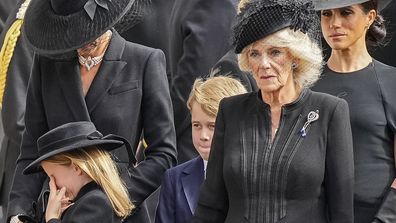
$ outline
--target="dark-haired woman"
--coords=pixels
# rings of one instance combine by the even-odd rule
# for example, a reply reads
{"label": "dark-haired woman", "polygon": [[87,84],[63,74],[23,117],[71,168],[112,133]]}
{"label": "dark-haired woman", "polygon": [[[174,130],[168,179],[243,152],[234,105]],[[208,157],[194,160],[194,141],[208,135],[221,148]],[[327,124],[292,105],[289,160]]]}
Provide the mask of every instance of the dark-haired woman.
{"label": "dark-haired woman", "polygon": [[321,11],[321,25],[324,38],[332,49],[331,54],[322,76],[313,89],[341,97],[348,102],[350,111],[353,136],[355,167],[355,181],[354,214],[356,223],[383,222],[396,222],[396,216],[392,213],[396,211],[395,198],[396,194],[395,167],[396,102],[393,98],[396,93],[396,68],[384,64],[373,59],[368,52],[368,48],[377,45],[384,39],[386,32],[383,19],[378,13],[389,1],[348,0],[350,1],[316,1],[316,8]]}

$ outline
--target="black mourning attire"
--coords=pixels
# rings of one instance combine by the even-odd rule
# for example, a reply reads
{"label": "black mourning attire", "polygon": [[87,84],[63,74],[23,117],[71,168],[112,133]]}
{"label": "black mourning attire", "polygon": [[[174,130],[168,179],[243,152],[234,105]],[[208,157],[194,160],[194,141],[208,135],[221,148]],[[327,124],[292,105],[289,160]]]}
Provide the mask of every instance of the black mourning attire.
{"label": "black mourning attire", "polygon": [[353,140],[355,165],[355,187],[354,189],[355,223],[370,223],[374,217],[395,176],[394,145],[394,138],[396,131],[396,104],[394,98],[396,94],[395,88],[396,80],[396,68],[381,63],[375,60],[367,66],[360,70],[348,73],[338,73],[326,67],[321,78],[312,89],[316,91],[324,92],[345,99],[348,103],[350,111]]}
{"label": "black mourning attire", "polygon": [[[316,223],[353,223],[353,165],[352,142],[347,104],[344,100],[331,96],[306,89],[302,92],[297,100],[282,107],[282,112],[278,131],[271,142],[271,114],[269,105],[263,102],[260,92],[256,92],[224,99],[221,103],[220,108],[216,121],[216,128],[207,169],[206,180],[202,188],[199,201],[193,222],[225,222],[230,223],[253,222],[276,223],[274,222],[291,223],[311,222]],[[319,114],[319,118],[308,126],[306,136],[302,136],[301,130],[306,122],[308,113],[316,110]]]}

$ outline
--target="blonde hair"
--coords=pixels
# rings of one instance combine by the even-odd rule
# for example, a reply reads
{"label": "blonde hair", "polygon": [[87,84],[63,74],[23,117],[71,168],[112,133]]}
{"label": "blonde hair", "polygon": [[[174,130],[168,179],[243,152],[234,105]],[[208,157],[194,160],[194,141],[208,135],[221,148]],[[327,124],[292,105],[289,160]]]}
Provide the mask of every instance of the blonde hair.
{"label": "blonde hair", "polygon": [[240,94],[247,93],[246,89],[241,83],[241,82],[233,78],[225,76],[216,76],[205,79],[196,79],[193,85],[192,90],[190,94],[187,102],[187,106],[191,112],[192,105],[195,101],[198,103],[206,114],[216,118],[219,107],[219,103],[223,98],[231,96]]}
{"label": "blonde hair", "polygon": [[249,2],[249,0],[240,0],[237,7],[237,13],[240,13],[241,9],[245,6],[245,4]]}
{"label": "blonde hair", "polygon": [[[323,62],[323,56],[322,51],[320,47],[317,43],[312,41],[310,37],[298,30],[294,31],[288,27],[269,35],[266,39],[265,44],[272,45],[276,47],[286,47],[294,58],[298,59],[298,66],[294,70],[294,75],[297,86],[301,88],[310,86],[314,84],[319,78],[322,70]],[[253,72],[249,66],[249,57],[248,59],[249,51],[251,50],[254,43],[251,43],[242,50],[241,54],[238,55],[238,61],[240,69],[244,71]]]}
{"label": "blonde hair", "polygon": [[90,147],[84,149],[76,150],[55,155],[45,160],[45,161],[56,164],[68,166],[71,165],[75,165],[84,172],[103,189],[110,201],[116,215],[124,219],[128,216],[134,207],[134,206],[129,198],[125,184],[121,179],[114,162],[107,151],[94,147]]}

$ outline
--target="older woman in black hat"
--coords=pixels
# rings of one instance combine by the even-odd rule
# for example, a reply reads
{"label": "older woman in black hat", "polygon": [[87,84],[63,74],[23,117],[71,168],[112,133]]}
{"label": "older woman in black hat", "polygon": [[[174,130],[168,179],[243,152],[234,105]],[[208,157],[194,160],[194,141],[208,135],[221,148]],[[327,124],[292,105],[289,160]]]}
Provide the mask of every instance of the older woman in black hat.
{"label": "older woman in black hat", "polygon": [[353,223],[353,165],[352,142],[347,103],[343,100],[326,94],[313,92],[306,87],[318,80],[322,61],[322,53],[315,36],[309,36],[306,32],[313,33],[320,28],[311,4],[307,1],[291,1],[261,0],[248,2],[241,11],[234,33],[236,53],[239,53],[240,65],[242,69],[250,71],[256,80],[260,91],[227,98],[222,100],[217,118],[212,148],[209,158],[205,183],[202,188],[198,204],[193,222],[221,222],[234,223],[249,222],[272,223],[278,222],[287,223],[313,222],[318,223]]}
{"label": "older woman in black hat", "polygon": [[368,49],[377,45],[381,45],[386,35],[385,22],[378,13],[391,1],[384,0],[337,0],[329,1],[317,0],[314,7],[320,11],[322,32],[325,40],[331,48],[331,53],[320,80],[314,86],[313,90],[328,93],[345,99],[348,103],[350,111],[353,137],[355,168],[355,187],[354,206],[356,223],[365,223],[372,222],[374,218],[380,222],[396,222],[396,180],[395,157],[396,145],[395,141],[396,131],[396,102],[394,98],[396,94],[396,68],[384,64],[372,58]]}
{"label": "older woman in black hat", "polygon": [[128,13],[128,20],[133,23],[140,1],[120,0],[80,0],[76,1],[62,0],[36,0],[31,2],[26,13],[23,29],[23,34],[26,41],[36,52],[28,91],[25,117],[26,129],[24,133],[20,156],[18,161],[9,203],[8,217],[20,214],[29,216],[32,202],[38,198],[46,175],[40,174],[25,176],[21,173],[29,162],[37,158],[37,147],[35,142],[44,133],[65,123],[77,121],[92,121],[98,130],[105,134],[113,133],[125,137],[135,149],[142,134],[149,146],[144,151],[146,159],[133,168],[127,169],[128,157],[125,150],[118,149],[111,152],[118,158],[118,164],[136,208],[135,213],[126,221],[149,222],[147,211],[141,204],[159,185],[161,176],[165,170],[176,164],[175,134],[172,109],[165,69],[165,58],[161,51],[125,41],[112,27]]}
{"label": "older woman in black hat", "polygon": [[[131,149],[128,141],[121,137],[114,135],[103,136],[95,127],[91,122],[82,121],[64,124],[49,131],[39,138],[37,142],[38,152],[38,158],[28,165],[23,172],[25,174],[32,174],[43,170],[50,178],[45,204],[45,216],[36,216],[36,222],[45,222],[54,223],[61,222],[65,223],[70,222],[94,222],[119,223],[128,216],[133,208],[124,183],[119,176],[115,163],[112,159],[109,151],[113,150],[120,147],[125,143],[126,148]],[[36,208],[40,208],[36,204]]]}

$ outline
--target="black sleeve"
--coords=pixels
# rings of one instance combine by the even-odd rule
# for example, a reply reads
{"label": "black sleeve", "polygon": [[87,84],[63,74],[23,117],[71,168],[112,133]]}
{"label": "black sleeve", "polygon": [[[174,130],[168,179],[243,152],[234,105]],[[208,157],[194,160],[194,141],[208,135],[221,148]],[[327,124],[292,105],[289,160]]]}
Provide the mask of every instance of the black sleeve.
{"label": "black sleeve", "polygon": [[176,43],[182,48],[182,52],[179,58],[170,58],[177,61],[173,62],[175,66],[172,71],[172,87],[171,91],[175,112],[175,123],[178,131],[182,131],[191,123],[186,120],[189,114],[186,103],[195,79],[208,74],[213,65],[229,50],[230,46],[229,36],[230,37],[232,23],[236,14],[236,10],[231,0],[196,0],[187,15],[181,23],[181,27],[175,27],[183,32],[182,43]]}
{"label": "black sleeve", "polygon": [[[377,72],[375,73],[379,83],[381,91],[383,103],[385,109],[385,113],[387,121],[387,124],[392,131],[396,138],[396,103],[394,99],[394,95],[396,95],[396,68],[389,66],[384,65],[383,67],[377,66],[384,69],[376,69]],[[396,189],[390,187],[389,191],[384,198],[375,216],[373,223],[382,222],[380,223],[396,222]]]}
{"label": "black sleeve", "polygon": [[130,190],[133,201],[138,205],[142,202],[153,192],[158,188],[161,182],[161,177],[167,169],[177,164],[176,139],[176,135],[174,127],[173,114],[172,106],[166,74],[165,67],[165,57],[161,50],[155,50],[148,59],[144,75],[143,86],[142,113],[144,138],[148,145],[144,152],[145,154],[145,160],[139,163],[135,168],[131,169],[130,174],[132,182],[132,187]]}
{"label": "black sleeve", "polygon": [[23,134],[20,155],[17,162],[13,184],[11,190],[7,216],[11,216],[17,214],[32,215],[33,211],[32,206],[33,201],[36,201],[41,190],[46,175],[43,173],[39,173],[28,175],[23,175],[22,172],[26,166],[36,158],[37,158],[37,152],[36,141],[41,135],[48,131],[45,115],[41,99],[40,66],[38,56],[35,56],[31,77],[28,88],[25,118],[25,130]]}
{"label": "black sleeve", "polygon": [[391,187],[390,188],[387,194],[384,198],[376,215],[375,216],[373,223],[392,223],[396,222],[396,189]]}
{"label": "black sleeve", "polygon": [[331,223],[354,223],[353,212],[354,171],[353,152],[353,147],[348,105],[344,100],[340,100],[333,112],[329,125],[327,142],[326,155],[325,180],[325,187],[328,206],[328,210],[329,218]]}

